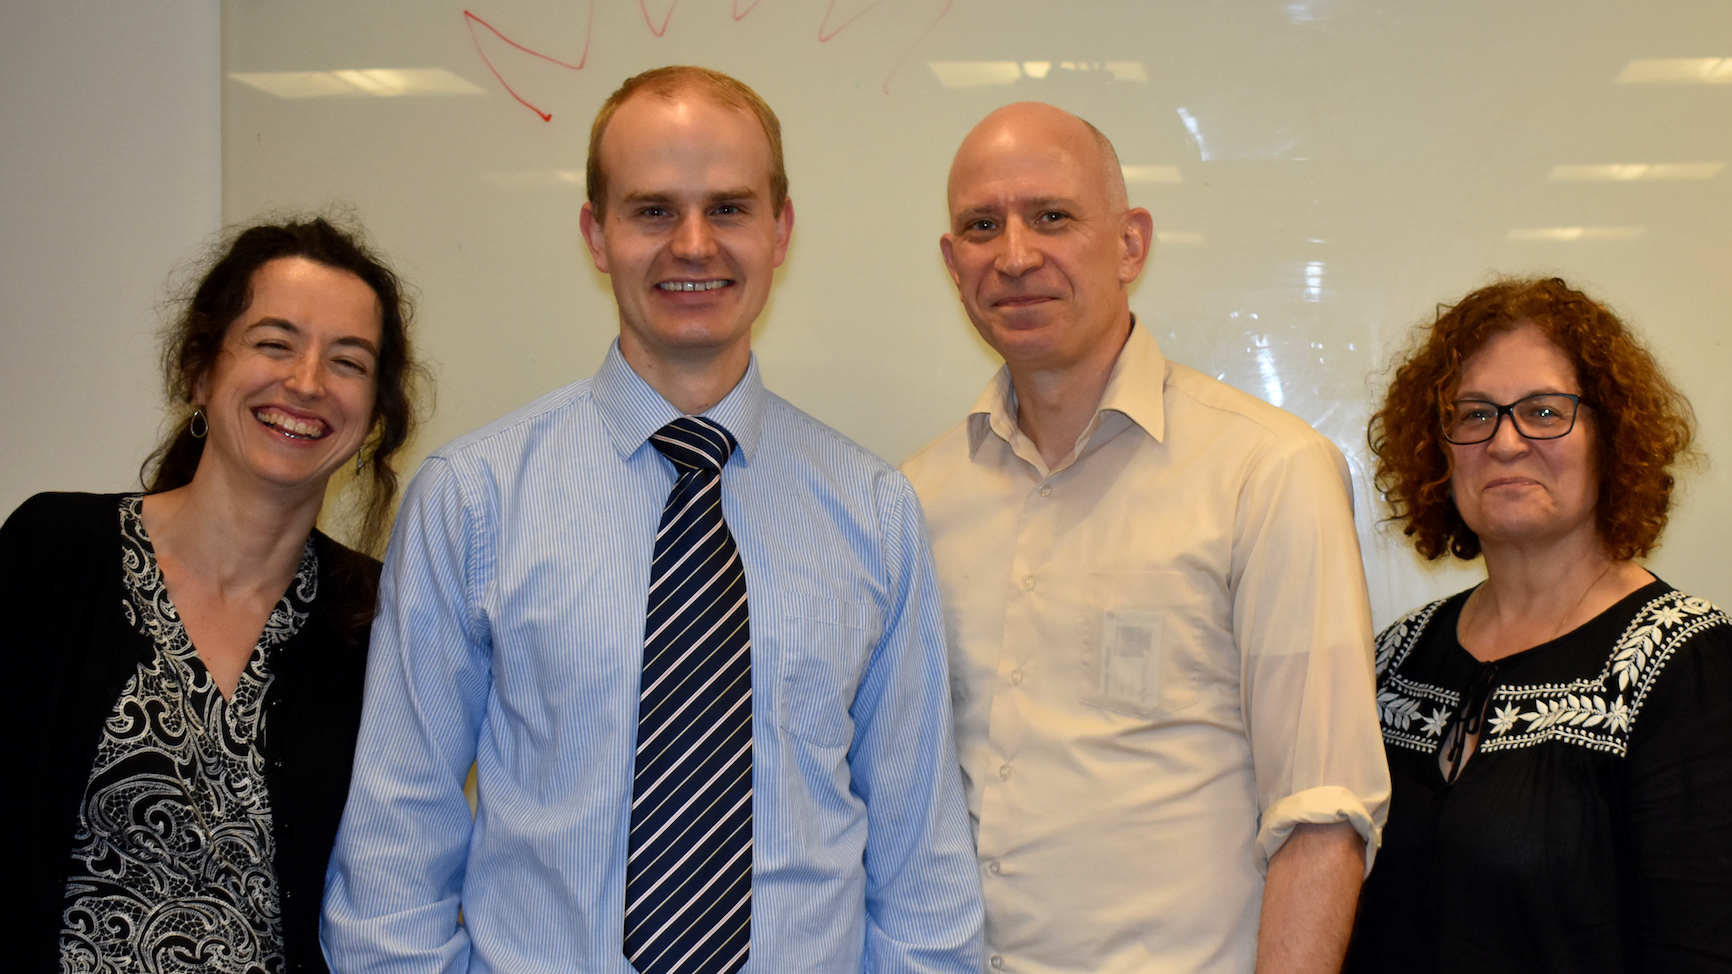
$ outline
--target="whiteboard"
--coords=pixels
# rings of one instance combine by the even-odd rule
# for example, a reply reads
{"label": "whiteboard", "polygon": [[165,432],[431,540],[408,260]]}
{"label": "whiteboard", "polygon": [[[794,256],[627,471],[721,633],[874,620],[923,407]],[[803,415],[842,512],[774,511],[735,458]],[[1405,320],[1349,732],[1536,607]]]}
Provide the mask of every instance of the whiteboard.
{"label": "whiteboard", "polygon": [[1331,438],[1350,460],[1376,623],[1476,579],[1478,565],[1422,565],[1386,527],[1366,479],[1365,423],[1378,374],[1413,323],[1498,273],[1557,273],[1613,305],[1646,334],[1700,414],[1703,449],[1721,462],[1688,475],[1670,531],[1650,567],[1673,584],[1724,603],[1732,601],[1727,459],[1731,454],[1732,171],[1732,5],[1715,3],[1507,2],[976,0],[473,0],[470,7],[420,0],[228,0],[224,5],[224,220],[280,209],[350,205],[420,292],[419,348],[437,373],[437,407],[409,459],[595,369],[618,326],[609,288],[584,254],[577,229],[588,126],[598,105],[626,76],[663,63],[695,63],[725,71],[755,87],[780,115],[797,218],[788,258],[754,339],[768,386],[894,463],[960,419],[1000,362],[971,330],[938,257],[947,164],[963,134],[987,111],[1014,100],[1045,100],[1088,118],[1116,142],[1134,203],[1153,211],[1158,247],[1130,302],[1168,355],[1297,413]]}

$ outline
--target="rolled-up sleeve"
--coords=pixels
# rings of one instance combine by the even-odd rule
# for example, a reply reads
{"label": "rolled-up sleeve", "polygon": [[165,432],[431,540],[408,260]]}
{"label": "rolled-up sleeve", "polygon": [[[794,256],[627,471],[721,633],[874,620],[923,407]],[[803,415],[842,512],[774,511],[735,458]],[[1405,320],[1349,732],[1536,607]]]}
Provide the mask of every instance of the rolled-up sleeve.
{"label": "rolled-up sleeve", "polygon": [[868,838],[865,855],[867,940],[865,970],[873,972],[979,972],[982,926],[981,886],[954,744],[942,614],[922,514],[911,487],[899,473],[886,476],[884,556],[888,577],[884,630],[853,702],[855,734],[849,761],[853,786],[868,808]]}
{"label": "rolled-up sleeve", "polygon": [[380,591],[380,612],[373,628],[365,704],[349,797],[327,878],[321,939],[329,964],[334,972],[455,972],[467,969],[469,942],[459,919],[465,864],[473,823],[462,786],[474,757],[490,681],[489,633],[476,596],[486,584],[488,530],[468,504],[451,464],[434,457],[425,464],[408,491],[393,534]]}
{"label": "rolled-up sleeve", "polygon": [[1376,712],[1371,622],[1361,559],[1352,517],[1349,472],[1339,452],[1319,435],[1262,454],[1245,486],[1235,527],[1233,627],[1243,667],[1242,700],[1251,747],[1260,812],[1258,837],[1259,865],[1263,868],[1298,824],[1350,823],[1365,841],[1366,871],[1372,866],[1386,814],[1390,785]]}

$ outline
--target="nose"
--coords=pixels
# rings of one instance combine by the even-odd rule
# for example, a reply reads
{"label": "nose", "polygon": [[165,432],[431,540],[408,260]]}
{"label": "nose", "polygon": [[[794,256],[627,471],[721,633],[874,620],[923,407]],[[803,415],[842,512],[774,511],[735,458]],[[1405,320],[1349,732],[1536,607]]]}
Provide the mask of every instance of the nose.
{"label": "nose", "polygon": [[316,353],[310,352],[294,359],[290,373],[285,382],[286,389],[297,396],[307,399],[316,399],[324,394],[327,378],[327,370],[323,358]]}
{"label": "nose", "polygon": [[1512,459],[1526,453],[1530,448],[1530,441],[1521,435],[1516,426],[1513,416],[1507,414],[1498,416],[1498,424],[1491,439],[1486,444],[1487,451],[1492,456],[1499,459]]}
{"label": "nose", "polygon": [[694,213],[683,216],[675,230],[673,245],[673,255],[681,260],[698,261],[708,260],[716,254],[716,243],[713,229],[702,213]]}
{"label": "nose", "polygon": [[1002,247],[995,265],[998,271],[1008,277],[1018,278],[1040,267],[1044,260],[1033,231],[1020,220],[1013,219],[1008,221],[1001,236]]}

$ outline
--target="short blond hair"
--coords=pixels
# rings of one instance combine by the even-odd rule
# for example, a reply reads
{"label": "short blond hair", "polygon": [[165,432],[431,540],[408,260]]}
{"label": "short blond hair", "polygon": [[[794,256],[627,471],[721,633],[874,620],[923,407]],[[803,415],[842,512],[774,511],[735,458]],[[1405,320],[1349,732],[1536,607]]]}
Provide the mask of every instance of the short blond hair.
{"label": "short blond hair", "polygon": [[620,106],[639,93],[651,94],[670,100],[681,94],[694,91],[704,94],[720,105],[749,112],[757,119],[766,136],[772,155],[770,186],[774,214],[779,215],[788,197],[788,180],[785,167],[779,121],[766,102],[750,87],[728,75],[702,67],[677,65],[653,69],[629,78],[603,103],[592,124],[586,169],[587,197],[596,215],[603,216],[607,188],[605,171],[601,164],[599,149],[604,132]]}

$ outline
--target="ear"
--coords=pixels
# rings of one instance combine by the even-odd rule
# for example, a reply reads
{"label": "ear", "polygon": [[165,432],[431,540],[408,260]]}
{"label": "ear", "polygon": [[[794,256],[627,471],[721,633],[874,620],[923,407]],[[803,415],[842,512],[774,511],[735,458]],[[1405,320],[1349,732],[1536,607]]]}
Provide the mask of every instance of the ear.
{"label": "ear", "polygon": [[1138,207],[1126,212],[1122,234],[1123,251],[1119,271],[1120,283],[1129,284],[1140,275],[1149,256],[1154,236],[1152,217],[1147,209]]}
{"label": "ear", "polygon": [[606,253],[605,234],[601,219],[597,215],[591,202],[586,201],[580,211],[580,230],[597,270],[605,274],[611,273]]}
{"label": "ear", "polygon": [[960,289],[960,278],[955,265],[954,244],[954,237],[953,233],[945,232],[940,239],[940,249],[948,273],[955,285]]}
{"label": "ear", "polygon": [[794,206],[790,197],[783,201],[780,213],[776,215],[775,244],[772,267],[780,267],[785,259],[787,249],[791,240],[791,234],[794,221]]}

